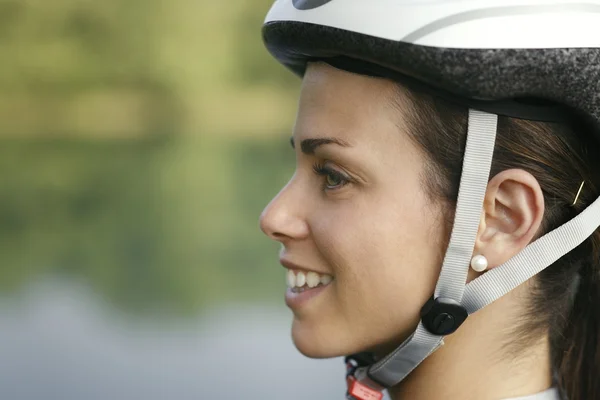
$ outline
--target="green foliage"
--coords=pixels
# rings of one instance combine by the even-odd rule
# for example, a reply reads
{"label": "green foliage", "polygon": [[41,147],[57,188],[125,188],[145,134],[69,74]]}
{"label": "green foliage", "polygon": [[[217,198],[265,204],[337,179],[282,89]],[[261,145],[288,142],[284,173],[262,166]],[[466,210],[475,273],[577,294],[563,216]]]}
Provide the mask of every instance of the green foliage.
{"label": "green foliage", "polygon": [[155,18],[159,4],[157,0],[141,1],[137,0],[96,2],[76,0],[54,0],[48,3],[32,0],[1,0],[0,5],[0,42],[0,56],[4,62],[0,74],[0,88],[26,87],[31,89],[62,90],[101,84],[147,82],[152,80],[153,45],[152,40],[155,36],[150,22]]}
{"label": "green foliage", "polygon": [[292,166],[291,151],[270,140],[239,140],[211,139],[212,143],[180,138],[175,140],[156,140],[143,142],[35,141],[3,141],[0,150],[0,248],[3,266],[0,270],[0,286],[4,291],[17,289],[35,277],[50,274],[67,274],[85,280],[118,306],[134,311],[192,312],[211,302],[238,299],[268,299],[280,294],[283,286],[283,272],[277,264],[277,246],[270,243],[258,230],[258,217],[262,209],[290,174]]}
{"label": "green foliage", "polygon": [[[279,298],[284,285],[283,271],[277,263],[277,245],[264,238],[257,226],[261,210],[291,174],[293,162],[286,138],[264,134],[291,125],[291,117],[272,115],[287,109],[280,104],[298,87],[298,79],[271,59],[261,43],[260,27],[272,0],[217,2],[189,0],[109,0],[97,2],[86,0],[0,0],[0,120],[0,235],[0,292],[14,291],[40,276],[62,274],[88,282],[94,289],[117,306],[135,312],[189,313],[218,301]],[[254,121],[239,119],[246,108]]]}

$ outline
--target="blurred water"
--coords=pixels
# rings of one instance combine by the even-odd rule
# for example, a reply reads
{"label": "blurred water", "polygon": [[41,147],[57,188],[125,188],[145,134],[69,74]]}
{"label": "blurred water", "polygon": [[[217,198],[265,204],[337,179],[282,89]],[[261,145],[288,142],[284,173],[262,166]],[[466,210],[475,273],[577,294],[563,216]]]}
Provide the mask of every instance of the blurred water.
{"label": "blurred water", "polygon": [[151,318],[133,319],[106,305],[85,286],[66,280],[45,280],[31,284],[17,294],[0,298],[0,399],[84,399],[88,400],[103,399],[289,399],[342,399],[344,391],[342,360],[311,360],[303,357],[294,348],[289,337],[290,314],[284,307],[233,304],[213,308],[195,319],[179,320]]}

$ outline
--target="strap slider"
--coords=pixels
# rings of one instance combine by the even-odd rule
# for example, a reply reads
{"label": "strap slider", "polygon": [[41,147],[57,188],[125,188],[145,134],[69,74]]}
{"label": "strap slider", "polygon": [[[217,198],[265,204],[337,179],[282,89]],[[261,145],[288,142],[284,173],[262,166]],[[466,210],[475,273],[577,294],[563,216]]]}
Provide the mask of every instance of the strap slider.
{"label": "strap slider", "polygon": [[467,310],[455,300],[447,298],[432,298],[424,305],[421,311],[421,319],[426,329],[433,334],[443,336],[453,333],[465,321],[468,316]]}
{"label": "strap slider", "polygon": [[372,388],[361,382],[352,376],[349,376],[347,379],[348,390],[347,395],[347,399],[356,400],[383,400],[383,393],[380,391]]}
{"label": "strap slider", "polygon": [[346,399],[351,400],[383,400],[383,388],[380,387],[367,376],[363,376],[361,377],[360,368],[363,367],[363,373],[365,367],[374,362],[373,354],[367,353],[357,353],[345,358],[346,368],[346,376],[347,388]]}

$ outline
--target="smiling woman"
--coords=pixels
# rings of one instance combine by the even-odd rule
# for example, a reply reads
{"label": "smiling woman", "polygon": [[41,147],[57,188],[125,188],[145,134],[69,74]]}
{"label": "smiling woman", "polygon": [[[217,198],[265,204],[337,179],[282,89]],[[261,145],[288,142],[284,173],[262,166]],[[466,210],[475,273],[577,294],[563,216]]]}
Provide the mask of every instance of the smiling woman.
{"label": "smiling woman", "polygon": [[[600,234],[595,230],[600,224],[600,162],[594,155],[600,139],[600,83],[600,67],[581,54],[600,54],[598,47],[567,51],[544,42],[545,49],[511,49],[511,37],[500,47],[492,31],[482,30],[478,36],[490,35],[487,49],[469,49],[464,37],[457,33],[455,45],[430,45],[393,40],[381,33],[402,28],[385,16],[398,12],[409,24],[449,11],[435,2],[407,7],[387,2],[332,1],[312,11],[298,11],[286,0],[274,4],[263,30],[267,47],[278,60],[304,78],[291,145],[296,153],[296,173],[261,214],[261,229],[272,239],[281,243],[280,263],[288,269],[286,303],[293,310],[292,337],[299,351],[312,358],[347,356],[348,399],[380,399],[385,388],[394,399],[600,399],[600,319],[595,311],[600,304]],[[540,31],[545,29],[550,9],[527,9]],[[455,11],[479,10],[480,2],[460,2]],[[359,13],[365,21],[379,22],[352,25]],[[573,48],[578,43],[576,34],[569,39]],[[501,2],[487,1],[486,8]],[[534,72],[526,75],[521,65]]]}
{"label": "smiling woman", "polygon": [[[420,178],[423,173],[423,156],[409,137],[398,133],[397,112],[391,101],[396,92],[393,82],[346,73],[321,63],[308,68],[301,93],[300,108],[293,141],[301,144],[297,152],[297,170],[291,181],[265,211],[262,218],[262,229],[274,239],[283,242],[282,262],[293,270],[314,272],[334,276],[331,284],[303,292],[302,299],[288,291],[288,302],[295,314],[293,337],[298,348],[307,356],[324,357],[359,352],[365,344],[374,345],[391,341],[401,332],[408,334],[409,327],[417,322],[411,310],[425,303],[433,290],[437,265],[441,260],[442,231],[437,230],[438,238],[431,238],[439,213],[430,204]],[[399,266],[429,265],[416,271],[398,271]],[[405,305],[392,310],[382,306],[393,303]],[[315,132],[328,132],[328,136],[321,136]],[[387,329],[374,330],[377,325]]]}

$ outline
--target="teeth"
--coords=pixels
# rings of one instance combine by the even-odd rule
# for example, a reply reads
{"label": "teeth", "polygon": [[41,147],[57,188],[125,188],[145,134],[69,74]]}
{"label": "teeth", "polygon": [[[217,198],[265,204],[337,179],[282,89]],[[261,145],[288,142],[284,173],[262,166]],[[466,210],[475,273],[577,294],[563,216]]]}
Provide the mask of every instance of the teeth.
{"label": "teeth", "polygon": [[292,270],[288,270],[287,275],[287,284],[289,288],[292,288],[296,286],[296,277],[293,271]]}
{"label": "teeth", "polygon": [[308,272],[308,274],[306,276],[306,282],[309,287],[309,288],[313,288],[317,286],[320,282],[320,278],[318,274],[314,272]]}
{"label": "teeth", "polygon": [[305,285],[306,281],[306,275],[302,272],[298,272],[296,276],[296,285],[297,287],[301,287]]}
{"label": "teeth", "polygon": [[334,278],[330,275],[324,274],[322,275],[312,271],[306,273],[301,271],[295,272],[292,270],[288,270],[286,277],[287,285],[289,288],[293,288],[302,289],[314,288],[320,285],[326,285],[330,283]]}

